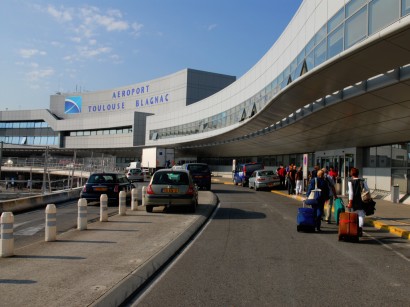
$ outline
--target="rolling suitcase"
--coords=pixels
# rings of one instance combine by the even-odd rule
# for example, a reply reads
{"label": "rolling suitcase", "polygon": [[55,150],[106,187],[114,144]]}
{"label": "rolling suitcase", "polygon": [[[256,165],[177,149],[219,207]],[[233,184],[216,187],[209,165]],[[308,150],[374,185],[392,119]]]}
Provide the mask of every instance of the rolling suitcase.
{"label": "rolling suitcase", "polygon": [[340,213],[345,212],[345,207],[342,199],[341,198],[337,198],[335,201],[334,210],[334,218],[337,226],[339,223]]}
{"label": "rolling suitcase", "polygon": [[303,206],[302,208],[298,208],[297,221],[297,231],[303,231],[314,232],[315,230],[315,220],[313,208],[309,208],[305,206],[305,202],[303,202]]}
{"label": "rolling suitcase", "polygon": [[339,240],[358,242],[359,240],[359,236],[358,217],[357,213],[349,212],[342,212],[341,214],[340,212],[339,223],[338,238]]}

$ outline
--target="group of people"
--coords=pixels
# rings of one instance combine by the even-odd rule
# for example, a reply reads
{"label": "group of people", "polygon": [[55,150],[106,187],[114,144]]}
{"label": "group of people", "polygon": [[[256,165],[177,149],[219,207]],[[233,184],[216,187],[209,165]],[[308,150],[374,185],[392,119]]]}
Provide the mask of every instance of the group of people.
{"label": "group of people", "polygon": [[[308,187],[306,195],[307,199],[315,188],[321,189],[320,197],[317,200],[317,206],[314,207],[314,214],[316,218],[316,229],[321,232],[321,223],[325,204],[328,200],[327,210],[324,218],[327,223],[331,223],[331,214],[334,200],[338,198],[335,188],[335,177],[325,168],[316,171],[316,178],[314,173],[313,174]],[[358,214],[359,237],[361,236],[365,217],[365,213],[361,194],[362,186],[366,191],[370,191],[365,180],[359,178],[359,169],[352,167],[349,172],[350,178],[348,182],[348,201],[347,210],[355,212]]]}
{"label": "group of people", "polygon": [[[320,232],[322,219],[329,224],[331,223],[332,210],[334,202],[338,197],[335,188],[337,180],[339,176],[338,171],[330,165],[329,169],[325,168],[320,169],[317,164],[308,175],[308,185],[306,195],[307,198],[316,187],[321,190],[321,195],[318,201],[318,206],[314,208],[316,219],[316,229]],[[347,209],[356,212],[359,218],[359,233],[361,234],[364,223],[365,213],[361,199],[361,182],[366,190],[369,190],[366,181],[359,178],[359,169],[352,167],[349,172],[350,178],[348,182],[348,197],[349,201]],[[302,195],[304,190],[304,183],[302,167],[298,167],[293,164],[289,164],[286,168],[281,164],[277,170],[282,188],[287,188],[288,195]],[[324,206],[326,202],[328,204],[326,212],[324,212]]]}

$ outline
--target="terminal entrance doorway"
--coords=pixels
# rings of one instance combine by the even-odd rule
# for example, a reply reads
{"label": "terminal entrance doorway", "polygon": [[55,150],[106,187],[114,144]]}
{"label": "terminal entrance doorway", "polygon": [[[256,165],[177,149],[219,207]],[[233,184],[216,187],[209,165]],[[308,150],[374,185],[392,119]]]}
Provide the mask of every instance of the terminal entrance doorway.
{"label": "terminal entrance doorway", "polygon": [[316,156],[316,164],[321,168],[326,167],[328,171],[332,167],[338,174],[336,181],[336,190],[337,194],[343,195],[347,195],[347,182],[349,175],[350,170],[354,165],[354,154],[348,154],[350,153],[346,154],[329,156]]}

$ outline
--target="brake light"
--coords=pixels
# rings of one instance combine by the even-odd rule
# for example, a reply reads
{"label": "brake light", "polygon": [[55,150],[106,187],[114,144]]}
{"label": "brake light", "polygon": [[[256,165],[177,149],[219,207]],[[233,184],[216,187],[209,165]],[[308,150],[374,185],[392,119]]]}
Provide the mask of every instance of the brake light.
{"label": "brake light", "polygon": [[85,192],[86,192],[86,185],[84,185],[82,191]]}
{"label": "brake light", "polygon": [[115,185],[114,190],[115,193],[119,192],[119,185]]}
{"label": "brake light", "polygon": [[258,178],[257,181],[260,182],[267,180],[264,178]]}
{"label": "brake light", "polygon": [[186,194],[191,195],[195,194],[194,193],[194,187],[193,186],[189,186],[188,190],[187,190]]}
{"label": "brake light", "polygon": [[150,183],[147,187],[146,192],[148,194],[154,194],[154,192],[152,188],[152,186]]}

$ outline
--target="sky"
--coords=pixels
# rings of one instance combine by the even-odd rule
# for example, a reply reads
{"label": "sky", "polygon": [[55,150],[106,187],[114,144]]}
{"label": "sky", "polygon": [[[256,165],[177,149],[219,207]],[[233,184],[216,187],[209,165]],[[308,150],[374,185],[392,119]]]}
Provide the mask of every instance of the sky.
{"label": "sky", "polygon": [[49,109],[50,96],[58,92],[88,92],[106,90],[152,80],[189,68],[241,77],[264,56],[287,26],[303,0],[102,0],[0,0],[0,90],[2,94],[0,111],[15,110]]}

